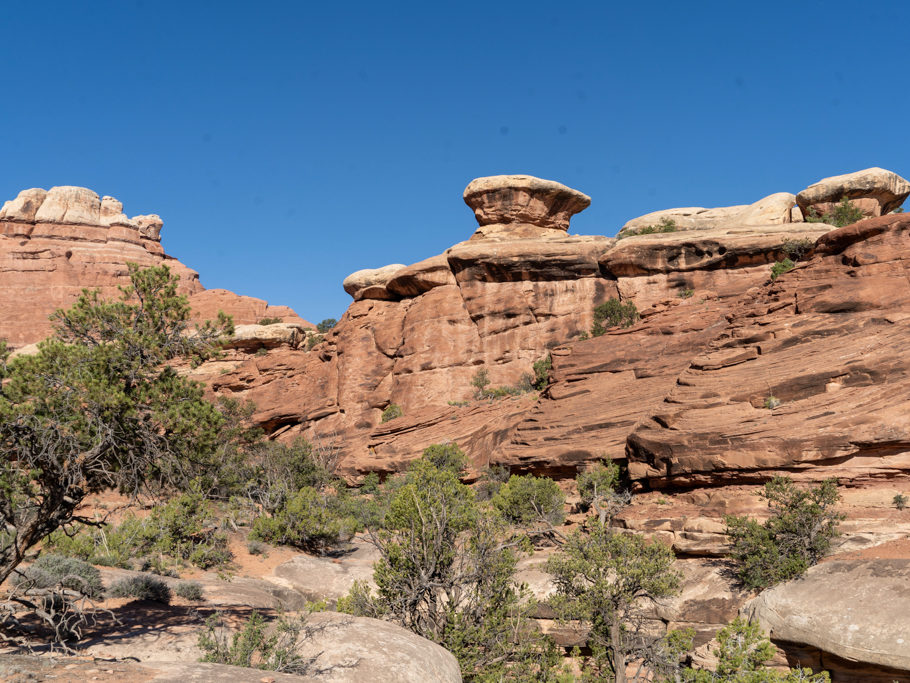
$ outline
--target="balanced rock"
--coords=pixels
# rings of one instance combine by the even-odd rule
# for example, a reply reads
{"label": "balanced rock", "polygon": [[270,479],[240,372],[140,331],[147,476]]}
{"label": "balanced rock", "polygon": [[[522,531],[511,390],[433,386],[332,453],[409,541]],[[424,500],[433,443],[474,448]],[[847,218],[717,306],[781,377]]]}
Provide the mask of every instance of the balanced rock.
{"label": "balanced rock", "polygon": [[392,264],[375,269],[364,269],[354,272],[343,280],[343,289],[357,301],[364,299],[388,300],[396,298],[387,290],[387,285],[394,275],[406,268],[405,264]]}
{"label": "balanced rock", "polygon": [[482,238],[504,233],[512,237],[537,236],[547,230],[567,231],[571,217],[589,206],[591,201],[589,196],[559,183],[526,175],[500,175],[478,178],[469,183],[464,192],[464,201],[473,211],[480,227],[474,238]]}
{"label": "balanced rock", "polygon": [[[910,182],[893,172],[875,167],[856,172],[822,179],[800,192],[796,197],[796,201],[803,214],[808,216],[811,207],[819,216],[844,198],[850,199],[862,209],[865,215],[870,216],[884,215],[899,207],[910,194]],[[859,203],[855,200],[871,200],[875,203]]]}
{"label": "balanced rock", "polygon": [[701,230],[747,226],[779,225],[792,222],[794,217],[792,210],[797,200],[793,194],[785,192],[779,192],[760,199],[752,204],[713,208],[693,207],[668,209],[649,213],[631,220],[624,224],[619,234],[623,235],[634,234],[643,228],[660,225],[662,221],[672,221],[678,230]]}

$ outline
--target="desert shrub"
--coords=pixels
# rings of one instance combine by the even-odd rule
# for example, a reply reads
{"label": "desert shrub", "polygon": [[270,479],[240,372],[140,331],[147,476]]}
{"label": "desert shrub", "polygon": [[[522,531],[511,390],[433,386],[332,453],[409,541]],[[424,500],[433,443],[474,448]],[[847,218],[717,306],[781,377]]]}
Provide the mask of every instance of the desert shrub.
{"label": "desert shrub", "polygon": [[527,475],[512,475],[491,499],[494,506],[508,521],[521,526],[532,526],[540,524],[556,526],[562,523],[565,516],[564,512],[565,496],[557,484],[552,479]]}
{"label": "desert shrub", "polygon": [[471,384],[475,389],[475,398],[480,399],[485,397],[486,387],[490,385],[489,372],[484,368],[479,368],[472,377]]}
{"label": "desert shrub", "polygon": [[390,403],[383,411],[381,415],[381,422],[384,423],[402,416],[403,414],[401,407],[394,403]]}
{"label": "desert shrub", "polygon": [[576,485],[581,501],[581,510],[594,509],[601,524],[605,524],[608,520],[613,518],[631,499],[631,495],[627,492],[623,492],[618,489],[621,474],[619,466],[610,460],[603,463],[596,463],[592,466],[578,473],[576,477]]}
{"label": "desert shrub", "polygon": [[360,582],[338,604],[339,611],[389,620],[441,645],[457,656],[465,681],[549,681],[558,657],[553,644],[543,637],[529,619],[535,607],[525,588],[516,584],[514,577],[518,556],[500,517],[480,509],[470,488],[460,482],[454,467],[437,467],[429,457],[415,461],[392,495],[382,528],[369,530],[382,558],[373,566],[377,592]]}
{"label": "desert shrub", "polygon": [[634,302],[621,303],[616,298],[612,298],[594,308],[594,320],[590,335],[594,337],[604,335],[608,329],[617,327],[624,328],[630,327],[640,318]]}
{"label": "desert shrub", "polygon": [[838,532],[838,523],[845,517],[833,509],[840,497],[837,488],[836,479],[829,479],[818,486],[805,489],[796,486],[789,477],[777,477],[765,484],[762,494],[767,500],[772,512],[771,517],[762,524],[752,519],[732,515],[725,518],[727,535],[731,543],[731,556],[737,563],[737,575],[745,586],[751,589],[762,589],[799,576],[825,556]]}
{"label": "desert shrub", "polygon": [[330,330],[337,324],[337,320],[333,318],[328,318],[323,320],[316,325],[316,328],[319,333],[324,334]]}
{"label": "desert shrub", "polygon": [[621,239],[632,236],[649,234],[664,233],[671,233],[677,231],[678,228],[674,220],[668,217],[663,217],[657,225],[652,225],[644,226],[636,230],[630,230],[618,235],[616,239]]}
{"label": "desert shrub", "polygon": [[682,680],[688,683],[827,683],[830,679],[826,671],[814,675],[810,669],[797,669],[790,671],[782,671],[766,668],[766,664],[775,656],[776,649],[764,634],[758,623],[750,623],[739,617],[719,631],[716,637],[718,645],[712,649],[717,661],[715,671],[688,669],[682,672]]}
{"label": "desert shrub", "polygon": [[370,495],[375,494],[379,491],[380,483],[380,479],[378,473],[374,472],[369,472],[364,478],[357,493]]}
{"label": "desert shrub", "polygon": [[781,245],[781,250],[785,256],[795,262],[802,260],[814,247],[814,243],[809,237],[798,239],[785,239]]}
{"label": "desert shrub", "polygon": [[467,459],[461,448],[454,442],[438,444],[432,444],[423,451],[421,458],[431,463],[435,468],[449,470],[457,474],[461,473],[467,466]]}
{"label": "desert shrub", "polygon": [[276,544],[287,545],[322,554],[339,543],[349,540],[359,529],[359,524],[343,499],[332,493],[320,491],[310,486],[305,486],[286,500],[285,504],[269,516],[261,516],[253,522],[250,538]]}
{"label": "desert shrub", "polygon": [[764,399],[763,406],[765,409],[772,410],[780,406],[782,402],[778,398],[772,395],[770,395]]}
{"label": "desert shrub", "polygon": [[261,555],[263,556],[267,554],[268,545],[260,541],[254,540],[248,540],[246,547],[247,547],[247,552],[251,555]]}
{"label": "desert shrub", "polygon": [[172,593],[170,587],[161,579],[150,574],[141,574],[136,576],[126,577],[113,583],[107,593],[112,597],[123,598],[132,598],[157,602],[164,604],[170,604]]}
{"label": "desert shrub", "polygon": [[325,338],[322,334],[316,334],[311,332],[307,334],[306,341],[307,351],[311,350],[318,344],[323,342]]}
{"label": "desert shrub", "polygon": [[487,466],[481,473],[475,489],[478,500],[484,501],[491,500],[498,492],[501,488],[510,478],[510,473],[508,468],[504,466]]}
{"label": "desert shrub", "polygon": [[14,574],[11,581],[13,585],[25,590],[65,588],[94,599],[102,597],[103,589],[100,572],[88,563],[78,559],[55,554],[44,554],[21,573]]}
{"label": "desert shrub", "polygon": [[533,364],[534,380],[534,388],[540,391],[544,390],[548,384],[549,376],[549,372],[552,367],[552,356],[548,353],[545,357],[537,361]]}
{"label": "desert shrub", "polygon": [[203,600],[203,588],[198,582],[192,581],[182,581],[177,583],[174,589],[174,592],[177,596],[190,601],[199,601]]}
{"label": "desert shrub", "polygon": [[677,293],[677,297],[682,299],[686,299],[691,298],[694,294],[694,289],[689,288],[685,288],[678,291]]}
{"label": "desert shrub", "polygon": [[592,653],[583,659],[582,668],[592,681],[622,680],[627,666],[637,660],[642,677],[634,680],[678,680],[681,654],[691,647],[693,631],[673,631],[659,636],[647,623],[648,611],[656,600],[676,595],[679,591],[681,576],[673,567],[675,557],[671,548],[657,541],[649,541],[636,534],[623,534],[594,518],[571,534],[561,549],[547,561],[547,570],[553,577],[556,590],[549,603],[562,619],[576,620],[589,627],[588,644]]}
{"label": "desert shrub", "polygon": [[258,323],[260,325],[264,325],[264,326],[281,323],[282,319],[278,317],[266,317],[259,320]]}
{"label": "desert shrub", "polygon": [[789,258],[786,258],[781,261],[774,263],[771,268],[771,279],[776,280],[781,275],[791,270],[795,267],[795,263]]}
{"label": "desert shrub", "polygon": [[530,373],[522,373],[516,387],[520,393],[528,393],[536,389],[535,382],[536,384],[535,376]]}
{"label": "desert shrub", "polygon": [[864,215],[861,209],[852,204],[848,197],[843,197],[839,203],[833,208],[819,216],[814,208],[810,208],[805,220],[810,223],[824,223],[838,227],[844,227],[852,224],[864,219]]}
{"label": "desert shrub", "polygon": [[899,510],[904,510],[907,506],[908,501],[908,497],[900,493],[896,493],[892,500],[892,504]]}
{"label": "desert shrub", "polygon": [[295,617],[281,616],[270,626],[257,611],[253,611],[241,628],[233,633],[226,627],[222,614],[215,614],[207,619],[204,630],[199,636],[197,644],[203,654],[201,661],[301,675],[307,675],[317,657],[305,658],[298,654],[301,643],[312,634],[313,629],[307,625],[306,616],[302,614]]}

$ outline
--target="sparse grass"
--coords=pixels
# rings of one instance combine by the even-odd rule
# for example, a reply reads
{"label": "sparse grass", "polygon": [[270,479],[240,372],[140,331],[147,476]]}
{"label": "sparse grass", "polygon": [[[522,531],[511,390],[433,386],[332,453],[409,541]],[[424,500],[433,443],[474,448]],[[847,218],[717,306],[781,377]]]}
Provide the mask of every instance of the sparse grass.
{"label": "sparse grass", "polygon": [[257,324],[266,326],[267,325],[277,324],[282,322],[282,319],[278,317],[266,317],[259,320]]}
{"label": "sparse grass", "polygon": [[677,297],[682,299],[686,299],[691,298],[694,294],[694,289],[686,288],[687,289],[682,289],[677,292]]}
{"label": "sparse grass", "polygon": [[616,236],[620,240],[628,237],[641,235],[663,233],[670,233],[675,232],[679,229],[674,220],[664,216],[657,225],[651,225],[645,226],[636,230],[630,230]]}
{"label": "sparse grass", "polygon": [[789,258],[787,258],[772,265],[771,270],[771,279],[775,280],[782,274],[790,271],[795,267],[795,263]]}
{"label": "sparse grass", "polygon": [[401,417],[403,414],[401,407],[394,403],[390,403],[383,411],[381,415],[381,422],[384,423]]}

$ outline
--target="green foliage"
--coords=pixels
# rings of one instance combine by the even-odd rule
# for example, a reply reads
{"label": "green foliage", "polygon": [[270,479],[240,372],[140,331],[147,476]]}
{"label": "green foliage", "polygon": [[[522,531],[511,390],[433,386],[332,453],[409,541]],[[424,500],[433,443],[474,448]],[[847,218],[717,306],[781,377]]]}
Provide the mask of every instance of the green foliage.
{"label": "green foliage", "polygon": [[513,475],[499,489],[492,499],[493,506],[509,521],[518,525],[527,527],[541,524],[555,526],[562,524],[565,516],[564,512],[565,496],[554,480],[547,478],[541,478],[531,475]]}
{"label": "green foliage", "polygon": [[323,334],[316,334],[309,331],[306,338],[306,345],[308,351],[313,349],[317,345],[323,342],[325,338]]}
{"label": "green foliage", "polygon": [[[268,355],[268,349],[264,348],[261,348],[256,351],[254,355],[257,357],[264,357]],[[222,374],[226,374],[228,373],[224,373]]]}
{"label": "green foliage", "polygon": [[300,675],[307,675],[316,658],[305,658],[298,654],[300,643],[312,634],[312,629],[308,627],[305,614],[294,617],[279,617],[271,627],[257,611],[253,611],[248,619],[239,630],[231,634],[220,613],[213,615],[207,619],[205,629],[199,636],[197,645],[204,654],[200,661]]}
{"label": "green foliage", "polygon": [[282,319],[279,317],[266,317],[259,320],[257,324],[265,326],[275,324],[282,323]]}
{"label": "green foliage", "polygon": [[781,405],[781,401],[776,396],[770,395],[766,397],[763,403],[763,407],[766,409],[773,410]]}
{"label": "green foliage", "polygon": [[305,486],[289,497],[285,504],[271,515],[257,518],[253,523],[250,538],[276,544],[288,545],[318,553],[324,553],[337,544],[347,541],[359,530],[359,523],[346,504],[346,499],[334,494],[318,490],[310,486]]}
{"label": "green foliage", "polygon": [[0,403],[0,520],[6,532],[0,540],[0,582],[6,579],[32,547],[59,528],[79,521],[75,511],[87,494],[113,486],[131,494],[155,486],[185,486],[189,479],[216,465],[215,448],[223,419],[214,406],[204,400],[202,386],[178,374],[169,361],[182,357],[197,362],[214,354],[218,339],[234,330],[229,318],[220,315],[218,325],[207,324],[189,331],[187,298],[177,294],[177,278],[165,267],[144,269],[130,263],[131,287],[123,287],[120,301],[103,301],[97,291],[85,290],[71,309],[54,313],[55,337],[40,344],[37,355],[19,357],[1,366]]}
{"label": "green foliage", "polygon": [[654,600],[675,595],[679,589],[681,575],[673,569],[674,555],[670,548],[657,541],[647,541],[639,535],[619,533],[595,518],[570,535],[560,552],[551,557],[546,569],[553,577],[557,592],[549,602],[562,619],[576,620],[590,627],[588,639],[592,654],[585,659],[582,668],[592,680],[613,680],[633,659],[642,658],[643,672],[649,671],[657,677],[673,680],[680,670],[679,659],[681,652],[691,646],[691,633],[672,633],[660,636],[648,630],[643,623],[648,605]]}
{"label": "green foliage", "polygon": [[685,288],[677,291],[677,297],[682,299],[686,299],[691,298],[694,294],[694,289],[689,288]]}
{"label": "green foliage", "polygon": [[478,500],[484,501],[491,500],[498,493],[501,488],[510,478],[510,473],[508,468],[504,466],[487,466],[482,471],[476,486],[475,490]]}
{"label": "green foliage", "polygon": [[174,589],[174,592],[177,596],[190,601],[201,601],[204,599],[202,586],[198,582],[192,581],[182,581],[177,583]]}
{"label": "green foliage", "polygon": [[20,573],[13,574],[12,584],[25,590],[65,588],[94,599],[102,597],[103,589],[100,572],[84,561],[55,554],[43,554],[31,565]]}
{"label": "green foliage", "polygon": [[486,397],[486,388],[490,385],[489,372],[484,368],[479,368],[472,377],[471,384],[475,389],[474,397],[477,399],[481,399]]}
{"label": "green foliage", "polygon": [[795,267],[795,263],[789,258],[786,258],[781,261],[774,263],[771,268],[771,279],[775,280],[782,274],[790,271]]}
{"label": "green foliage", "polygon": [[547,386],[549,379],[549,373],[552,367],[552,356],[548,353],[545,357],[537,361],[533,365],[534,378],[533,387],[539,391],[543,391]]}
{"label": "green foliage", "polygon": [[364,478],[360,486],[359,491],[360,494],[368,494],[370,495],[375,494],[379,491],[380,483],[379,475],[375,472],[369,472]]}
{"label": "green foliage", "polygon": [[772,513],[770,518],[761,524],[754,520],[737,516],[725,517],[727,535],[732,545],[731,556],[737,563],[737,574],[745,586],[751,589],[762,589],[799,576],[825,556],[838,533],[837,525],[845,517],[832,509],[840,498],[835,479],[830,479],[815,487],[804,489],[797,487],[789,477],[776,477],[764,486],[763,495],[767,500]]}
{"label": "green foliage", "polygon": [[785,239],[781,245],[781,250],[785,256],[795,262],[802,260],[814,247],[814,241],[807,237],[799,239]]}
{"label": "green foliage", "polygon": [[558,660],[556,649],[540,635],[529,619],[534,607],[524,588],[516,585],[513,579],[517,558],[511,543],[504,542],[507,528],[498,516],[480,508],[471,489],[458,480],[458,467],[453,467],[428,448],[423,457],[413,463],[405,477],[397,483],[380,527],[369,532],[382,557],[374,567],[375,592],[361,582],[337,606],[341,611],[391,620],[445,647],[458,658],[467,681],[548,681]]}
{"label": "green foliage", "polygon": [[402,416],[403,414],[401,407],[394,403],[390,403],[383,411],[381,415],[381,422],[384,423]]}
{"label": "green foliage", "polygon": [[263,556],[267,555],[268,545],[260,541],[254,540],[248,540],[247,545],[247,552],[251,555],[259,555]]}
{"label": "green foliage", "polygon": [[750,623],[738,617],[733,622],[719,631],[717,637],[718,644],[713,651],[717,659],[716,671],[688,669],[683,672],[683,680],[688,683],[827,683],[830,679],[826,671],[815,675],[808,669],[799,669],[787,672],[764,668],[774,655],[777,650],[766,637],[757,623]]}
{"label": "green foliage", "polygon": [[122,598],[132,598],[157,602],[164,604],[170,604],[172,593],[170,587],[158,577],[148,574],[142,574],[134,576],[126,577],[115,582],[107,592],[111,597]]}
{"label": "green foliage", "polygon": [[663,217],[657,225],[651,225],[645,226],[636,230],[632,229],[621,233],[616,236],[618,240],[633,236],[649,234],[664,233],[671,233],[677,231],[678,228],[674,220],[668,217]]}
{"label": "green foliage", "polygon": [[576,485],[581,501],[581,508],[585,510],[593,508],[596,513],[601,524],[605,524],[610,520],[630,501],[631,497],[628,492],[622,492],[618,489],[621,474],[619,466],[612,461],[600,462],[578,473],[576,477]]}
{"label": "green foliage", "polygon": [[861,209],[852,204],[846,196],[833,208],[819,216],[813,207],[809,209],[809,215],[806,216],[806,221],[810,223],[824,223],[838,227],[844,227],[852,224],[864,219],[865,217]]}
{"label": "green foliage", "polygon": [[908,501],[908,497],[900,493],[896,493],[892,500],[892,504],[899,510],[904,510],[907,506]]}
{"label": "green foliage", "polygon": [[449,442],[450,443],[433,444],[425,449],[422,454],[422,459],[429,462],[434,467],[438,469],[451,471],[457,475],[463,471],[467,466],[467,459],[464,453],[457,443]]}
{"label": "green foliage", "polygon": [[319,333],[324,334],[331,330],[336,325],[338,321],[333,318],[328,318],[323,320],[316,325],[316,328]]}
{"label": "green foliage", "polygon": [[619,327],[624,328],[630,327],[640,318],[634,302],[621,303],[616,298],[612,298],[594,308],[594,320],[591,332],[592,337],[600,336],[606,333],[608,329]]}
{"label": "green foliage", "polygon": [[179,495],[161,506],[156,507],[148,517],[144,518],[128,515],[116,526],[108,525],[72,536],[60,532],[50,535],[46,545],[61,554],[73,556],[97,564],[134,569],[134,560],[146,558],[148,564],[162,570],[168,563],[177,564],[187,562],[204,569],[225,565],[231,560],[231,554],[227,548],[227,537],[210,522],[216,516],[211,504],[197,491]]}

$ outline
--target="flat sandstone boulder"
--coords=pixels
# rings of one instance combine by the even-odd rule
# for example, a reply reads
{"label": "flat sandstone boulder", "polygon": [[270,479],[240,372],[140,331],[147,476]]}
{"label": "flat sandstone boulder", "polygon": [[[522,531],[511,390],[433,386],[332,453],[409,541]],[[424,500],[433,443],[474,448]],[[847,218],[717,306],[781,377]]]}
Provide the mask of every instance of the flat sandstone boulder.
{"label": "flat sandstone boulder", "polygon": [[394,275],[407,267],[403,264],[392,264],[374,269],[364,269],[356,271],[343,280],[343,289],[357,301],[364,299],[390,300],[396,298],[387,290],[387,285]]}
{"label": "flat sandstone boulder", "polygon": [[779,225],[791,222],[795,215],[792,210],[796,202],[795,195],[785,192],[779,192],[760,199],[752,204],[713,208],[691,207],[668,209],[649,213],[629,221],[620,229],[620,235],[634,233],[642,228],[659,225],[663,220],[673,220],[678,230],[703,230],[747,226]]}
{"label": "flat sandstone boulder", "polygon": [[[862,171],[825,178],[813,184],[796,195],[796,201],[803,214],[808,215],[809,207],[815,207],[817,213],[822,214],[828,207],[819,205],[836,203],[845,197],[852,200],[863,199],[871,199],[876,201],[880,207],[878,213],[872,212],[873,215],[884,215],[899,207],[910,194],[910,182],[895,173],[881,168],[873,167]],[[866,215],[870,215],[866,207],[860,206]]]}

